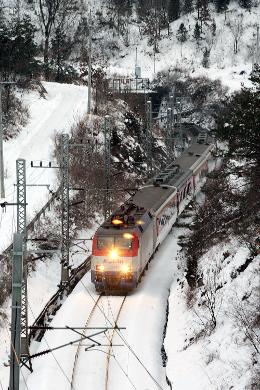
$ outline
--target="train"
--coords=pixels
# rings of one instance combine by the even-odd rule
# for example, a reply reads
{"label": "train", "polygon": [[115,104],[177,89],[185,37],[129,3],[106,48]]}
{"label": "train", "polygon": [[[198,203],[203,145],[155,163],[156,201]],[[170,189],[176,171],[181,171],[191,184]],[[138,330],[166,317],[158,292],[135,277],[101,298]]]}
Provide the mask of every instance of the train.
{"label": "train", "polygon": [[209,170],[209,162],[214,146],[207,132],[201,131],[190,146],[176,159],[146,185],[141,188],[130,198],[116,210],[112,214],[97,230],[93,236],[91,264],[91,280],[97,292],[111,292],[115,291],[128,292],[135,289],[140,281],[143,274],[155,252],[171,230],[176,220],[187,204],[199,190],[203,181]]}

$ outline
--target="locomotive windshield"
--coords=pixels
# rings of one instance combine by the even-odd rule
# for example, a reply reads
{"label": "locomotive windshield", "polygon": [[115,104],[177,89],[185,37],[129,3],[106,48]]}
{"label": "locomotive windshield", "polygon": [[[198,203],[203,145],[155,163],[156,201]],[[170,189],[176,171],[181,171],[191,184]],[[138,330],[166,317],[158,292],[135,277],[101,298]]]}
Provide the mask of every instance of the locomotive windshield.
{"label": "locomotive windshield", "polygon": [[102,236],[97,238],[97,247],[99,250],[115,248],[124,249],[131,249],[132,247],[132,239],[127,238],[120,236]]}

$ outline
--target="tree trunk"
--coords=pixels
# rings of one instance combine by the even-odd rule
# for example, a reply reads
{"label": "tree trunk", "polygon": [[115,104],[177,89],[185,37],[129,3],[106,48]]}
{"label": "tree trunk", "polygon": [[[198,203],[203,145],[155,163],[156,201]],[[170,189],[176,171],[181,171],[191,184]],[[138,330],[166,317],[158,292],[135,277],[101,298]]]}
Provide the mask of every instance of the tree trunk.
{"label": "tree trunk", "polygon": [[45,34],[44,51],[44,60],[45,72],[45,76],[46,80],[48,80],[49,74],[49,69],[48,71],[49,63],[49,35],[47,35]]}

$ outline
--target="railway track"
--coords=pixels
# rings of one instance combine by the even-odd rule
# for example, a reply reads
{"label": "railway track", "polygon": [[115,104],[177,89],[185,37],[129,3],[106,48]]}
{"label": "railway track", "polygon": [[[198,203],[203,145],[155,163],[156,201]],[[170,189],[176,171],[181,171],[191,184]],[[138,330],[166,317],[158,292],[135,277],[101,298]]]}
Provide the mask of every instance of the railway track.
{"label": "railway track", "polygon": [[[95,315],[99,316],[102,310],[104,317],[101,327],[105,322],[105,326],[117,326],[118,321],[127,296],[124,296],[116,312],[116,317],[112,312],[111,302],[109,302],[109,299],[114,298],[110,296],[109,298],[103,293],[98,296],[89,314],[85,324],[85,328],[87,328],[92,321],[94,326],[100,326],[100,323],[96,322],[94,324]],[[109,372],[110,358],[112,354],[113,343],[113,339],[117,329],[113,329],[110,335],[104,334],[108,342],[108,348],[106,352],[106,360],[104,369],[105,373],[105,390],[108,390],[109,378]],[[79,368],[80,356],[82,352],[86,353],[84,349],[84,343],[85,339],[83,339],[77,346],[71,378],[71,390],[74,390],[79,387],[76,384],[76,379]],[[112,318],[105,318],[105,312],[104,308],[106,304],[109,312],[111,312]],[[82,334],[85,336],[88,329],[85,329]]]}
{"label": "railway track", "polygon": [[[109,338],[109,346],[107,354],[106,369],[105,386],[105,390],[108,390],[109,378],[109,370],[110,360],[112,349],[113,338],[116,331],[116,328],[114,328],[112,332],[112,334]],[[124,298],[121,304],[116,317],[114,325],[116,327],[124,304],[126,299],[126,296],[124,296]]]}

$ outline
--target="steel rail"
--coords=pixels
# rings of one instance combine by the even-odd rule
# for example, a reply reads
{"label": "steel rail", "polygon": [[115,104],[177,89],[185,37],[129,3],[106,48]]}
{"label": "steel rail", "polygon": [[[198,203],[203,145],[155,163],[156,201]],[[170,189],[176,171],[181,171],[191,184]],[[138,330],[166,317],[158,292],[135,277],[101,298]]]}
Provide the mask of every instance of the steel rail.
{"label": "steel rail", "polygon": [[113,339],[116,329],[118,320],[120,315],[122,311],[123,306],[125,302],[127,295],[125,295],[118,311],[117,316],[115,320],[114,328],[111,336],[109,339],[109,346],[107,354],[106,365],[106,369],[105,386],[105,390],[108,390],[109,376],[109,369],[110,361],[112,346]]}
{"label": "steel rail", "polygon": [[[86,340],[82,340],[77,346],[77,350],[75,356],[72,374],[71,379],[71,383],[70,381],[71,386],[71,390],[74,390],[75,388],[74,386],[75,378],[77,367],[78,359],[79,361],[80,350],[82,347],[82,342]],[[100,300],[103,295],[103,293],[101,293],[93,306],[85,324],[85,329],[86,327],[87,328],[96,309]],[[86,328],[82,334],[85,336],[86,332]]]}

